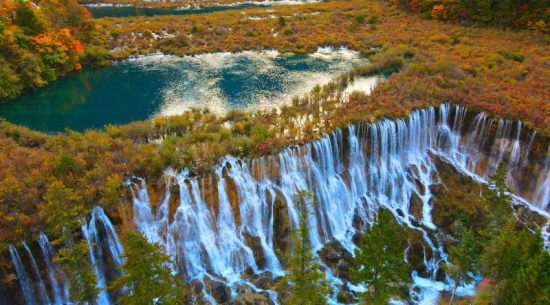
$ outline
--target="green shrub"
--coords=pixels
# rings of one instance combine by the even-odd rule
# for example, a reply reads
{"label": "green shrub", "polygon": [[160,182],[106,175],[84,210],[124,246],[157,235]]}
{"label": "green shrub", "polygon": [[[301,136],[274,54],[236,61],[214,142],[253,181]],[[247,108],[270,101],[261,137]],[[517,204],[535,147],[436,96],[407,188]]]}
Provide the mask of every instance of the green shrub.
{"label": "green shrub", "polygon": [[87,49],[86,47],[84,54],[81,56],[80,61],[82,64],[89,65],[95,67],[103,67],[111,65],[111,60],[115,57],[111,53],[103,48],[98,46],[90,45]]}
{"label": "green shrub", "polygon": [[380,20],[378,15],[373,15],[369,17],[368,22],[369,24],[373,24],[375,25],[380,23]]}
{"label": "green shrub", "polygon": [[445,34],[441,34],[439,35],[431,36],[430,39],[431,41],[436,42],[442,44],[447,44],[453,42],[453,39],[449,36]]}
{"label": "green shrub", "polygon": [[421,64],[410,64],[409,66],[409,70],[416,72],[429,74],[430,73],[433,71],[433,68],[426,64],[419,63]]}
{"label": "green shrub", "polygon": [[359,16],[355,16],[355,20],[358,24],[362,24],[364,23],[366,18],[362,15],[357,15]]}
{"label": "green shrub", "polygon": [[116,39],[120,34],[120,32],[118,28],[116,28],[110,31],[110,36],[111,36]]}
{"label": "green shrub", "polygon": [[288,29],[284,31],[284,34],[288,36],[293,35],[293,31],[289,29]]}
{"label": "green shrub", "polygon": [[526,57],[523,53],[511,51],[502,50],[498,52],[500,54],[506,58],[514,61],[521,62],[525,61]]}
{"label": "green shrub", "polygon": [[441,61],[436,64],[436,71],[439,72],[447,72],[452,71],[459,68],[457,64],[453,62],[447,61]]}
{"label": "green shrub", "polygon": [[256,142],[262,142],[266,140],[271,137],[272,133],[266,126],[262,125],[257,125],[252,128],[252,129],[251,133],[253,138]]}
{"label": "green shrub", "polygon": [[254,141],[249,138],[245,137],[238,139],[236,145],[240,151],[244,154],[246,154],[250,152],[250,151],[254,146]]}

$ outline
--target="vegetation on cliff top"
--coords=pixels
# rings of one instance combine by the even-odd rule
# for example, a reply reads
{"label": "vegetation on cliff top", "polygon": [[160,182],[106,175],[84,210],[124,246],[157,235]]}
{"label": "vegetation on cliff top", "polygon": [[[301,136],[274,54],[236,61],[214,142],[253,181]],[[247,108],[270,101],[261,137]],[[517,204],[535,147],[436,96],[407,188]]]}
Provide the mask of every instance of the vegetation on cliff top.
{"label": "vegetation on cliff top", "polygon": [[11,1],[0,2],[0,101],[14,98],[26,89],[35,89],[44,85],[69,72],[80,69],[84,52],[81,42],[88,42],[102,35],[102,28],[94,23],[89,12],[73,0],[40,0],[37,5],[31,2]]}
{"label": "vegetation on cliff top", "polygon": [[[10,243],[34,238],[34,232],[44,231],[51,235],[55,230],[45,221],[46,193],[52,186],[61,184],[75,194],[76,203],[87,210],[98,203],[108,211],[118,210],[118,199],[123,191],[122,182],[133,176],[158,178],[166,167],[193,169],[196,174],[202,174],[228,154],[244,157],[271,154],[295,144],[301,144],[354,122],[407,116],[410,111],[442,103],[459,104],[487,111],[491,115],[524,120],[527,126],[540,128],[538,134],[548,135],[548,125],[550,93],[546,85],[550,80],[550,47],[544,37],[528,32],[513,32],[494,29],[466,27],[422,19],[379,1],[369,0],[320,3],[300,6],[274,8],[273,12],[247,9],[246,14],[230,11],[210,14],[97,20],[99,30],[91,30],[90,41],[83,54],[87,62],[99,64],[105,60],[93,53],[103,51],[103,43],[110,48],[127,45],[154,51],[156,47],[177,54],[271,48],[301,52],[325,45],[345,45],[369,55],[372,63],[340,77],[328,84],[316,87],[306,96],[295,99],[279,113],[275,110],[252,113],[231,112],[224,117],[217,117],[207,111],[199,110],[172,117],[162,117],[120,126],[106,126],[104,130],[89,130],[83,133],[69,131],[55,135],[48,135],[0,121],[0,234],[3,250]],[[356,93],[344,99],[341,91],[356,77],[392,70],[399,70],[377,86],[370,95]],[[284,16],[284,24],[277,18],[254,20],[242,18],[267,15]],[[117,36],[111,42],[97,38],[102,30]],[[171,33],[178,37],[157,41],[154,34]],[[292,35],[274,35],[286,29],[292,30]],[[129,56],[135,53],[122,51],[120,56]]]}

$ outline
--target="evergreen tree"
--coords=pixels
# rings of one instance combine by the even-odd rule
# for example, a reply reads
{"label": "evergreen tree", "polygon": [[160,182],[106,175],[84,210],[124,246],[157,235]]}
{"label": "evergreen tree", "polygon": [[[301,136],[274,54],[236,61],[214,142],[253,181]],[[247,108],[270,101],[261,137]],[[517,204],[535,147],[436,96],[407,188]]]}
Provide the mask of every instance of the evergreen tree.
{"label": "evergreen tree", "polygon": [[[55,261],[60,264],[64,272],[68,276],[70,299],[77,304],[82,304],[87,302],[94,305],[100,290],[97,286],[97,278],[94,271],[95,264],[91,265],[88,264],[89,246],[87,242],[83,241],[70,248],[61,249],[58,253]],[[69,237],[66,241],[70,241]]]}
{"label": "evergreen tree", "polygon": [[518,239],[525,239],[522,237],[519,238],[515,230],[515,225],[513,221],[510,221],[502,230],[499,234],[493,237],[486,246],[482,255],[483,270],[483,274],[492,278],[497,282],[505,279],[509,279],[513,268],[517,263],[520,257]]}
{"label": "evergreen tree", "polygon": [[476,270],[475,265],[477,261],[478,249],[476,238],[472,230],[468,229],[462,233],[459,244],[457,246],[449,248],[449,258],[452,262],[444,267],[448,275],[455,281],[455,285],[453,291],[450,302],[451,305],[457,288],[459,284],[468,284],[476,280],[469,274],[475,274]]}
{"label": "evergreen tree", "polygon": [[21,2],[19,6],[15,10],[16,15],[15,24],[23,29],[25,34],[34,36],[40,34],[43,30],[43,25],[38,19],[35,14],[30,7],[25,4],[26,3]]}
{"label": "evergreen tree", "polygon": [[483,197],[487,201],[490,214],[489,234],[492,235],[499,231],[509,221],[513,214],[511,194],[513,193],[506,183],[507,171],[503,162],[501,161],[497,167],[495,175],[489,176],[488,188]]}
{"label": "evergreen tree", "polygon": [[325,278],[325,274],[319,270],[319,266],[316,262],[316,257],[313,252],[313,246],[309,244],[310,229],[309,222],[310,212],[315,203],[312,193],[301,189],[294,197],[294,203],[299,213],[298,226],[290,235],[291,243],[291,247],[285,255],[288,261],[287,265],[288,269],[286,274],[283,278],[277,285],[277,292],[283,294],[290,293],[291,295],[287,303],[291,305],[317,305],[326,304],[327,300],[326,296],[330,291],[330,287],[329,283]]}
{"label": "evergreen tree", "polygon": [[387,304],[392,294],[398,294],[400,284],[406,283],[411,281],[407,274],[408,264],[403,263],[403,253],[400,252],[401,244],[397,237],[398,224],[394,223],[392,216],[388,210],[381,210],[376,217],[375,221],[365,229],[365,244],[361,246],[361,251],[355,250],[355,264],[351,271],[351,279],[365,284],[370,288],[361,295],[365,304]]}
{"label": "evergreen tree", "polygon": [[176,304],[182,304],[184,295],[181,284],[175,275],[173,275],[169,265],[171,261],[170,257],[164,253],[162,246],[157,243],[150,244],[143,234],[137,234],[131,231],[127,231],[121,239],[124,249],[122,256],[126,261],[119,267],[124,273],[111,283],[109,289],[117,291],[122,290],[123,294],[119,299],[119,303],[127,305],[156,304],[163,304],[167,305]]}
{"label": "evergreen tree", "polygon": [[513,281],[511,281],[512,290],[511,304],[524,305],[537,305],[550,304],[550,253],[546,251],[541,251],[541,252],[528,259],[524,266],[517,271]]}

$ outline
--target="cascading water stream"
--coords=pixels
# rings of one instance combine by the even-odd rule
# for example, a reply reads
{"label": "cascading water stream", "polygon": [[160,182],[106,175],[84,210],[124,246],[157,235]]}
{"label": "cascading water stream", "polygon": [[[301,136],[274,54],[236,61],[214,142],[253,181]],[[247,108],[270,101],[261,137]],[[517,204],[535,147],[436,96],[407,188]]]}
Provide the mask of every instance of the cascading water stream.
{"label": "cascading water stream", "polygon": [[[151,202],[145,181],[128,183],[133,195],[133,217],[137,229],[146,234],[149,240],[161,243],[174,259],[173,269],[188,281],[207,277],[213,280],[220,276],[231,286],[244,281],[240,275],[249,266],[257,273],[268,271],[275,275],[283,274],[275,249],[276,232],[275,209],[283,207],[290,227],[297,225],[298,215],[292,196],[300,189],[311,190],[317,202],[311,222],[311,242],[317,251],[327,242],[337,240],[351,253],[354,249],[353,236],[361,230],[361,226],[371,222],[376,211],[381,208],[389,209],[400,224],[421,232],[424,240],[425,260],[427,279],[413,272],[414,285],[421,288],[419,304],[433,304],[442,289],[448,289],[452,282],[434,282],[441,262],[448,261],[431,216],[432,204],[430,186],[442,184],[433,158],[441,158],[479,182],[485,182],[501,160],[506,160],[512,182],[518,177],[522,167],[530,165],[528,158],[534,136],[534,131],[527,144],[522,141],[522,124],[506,120],[492,120],[482,113],[476,115],[469,126],[464,125],[469,114],[467,108],[442,105],[438,111],[432,108],[411,112],[408,119],[385,120],[370,124],[351,125],[347,130],[339,130],[307,145],[287,148],[278,154],[259,158],[243,159],[228,157],[220,162],[214,173],[200,178],[192,177],[187,169],[180,172],[170,170],[165,171],[166,189],[157,203]],[[122,249],[113,226],[100,208],[93,209],[91,222],[82,229],[90,244],[102,242],[95,223],[102,223],[115,267],[120,266]],[[91,263],[95,263],[100,287],[106,287],[107,281],[102,246],[90,246]],[[541,189],[550,186],[550,157],[536,183],[536,188]],[[545,208],[550,196],[548,192],[530,199],[540,208]],[[107,293],[102,293],[99,304],[108,304],[112,301]],[[472,293],[472,286],[458,289],[459,294]],[[511,182],[512,188],[519,188],[519,184]],[[365,287],[353,286],[354,290],[359,291]],[[170,203],[177,205],[171,209]]]}
{"label": "cascading water stream", "polygon": [[89,224],[82,225],[82,231],[84,236],[90,245],[89,249],[90,255],[90,263],[95,264],[95,271],[98,281],[97,287],[101,289],[97,302],[98,305],[109,305],[113,303],[107,291],[106,267],[103,260],[103,249],[100,245],[101,241],[96,225],[98,221],[102,223],[106,232],[106,236],[110,252],[110,256],[113,260],[114,266],[116,268],[123,264],[123,260],[121,256],[123,251],[122,246],[119,241],[115,230],[111,222],[100,207],[94,207],[91,214],[92,216]]}
{"label": "cascading water stream", "polygon": [[33,284],[27,273],[19,255],[17,251],[13,245],[9,246],[11,256],[16,270],[17,274],[23,293],[25,301],[27,305],[34,305],[38,304],[35,297]]}
{"label": "cascading water stream", "polygon": [[26,251],[28,256],[29,256],[31,264],[31,269],[36,279],[37,285],[39,289],[41,303],[45,304],[49,304],[51,303],[47,292],[43,281],[41,277],[40,272],[37,266],[33,256],[30,250],[26,244],[27,243],[23,242],[23,246]]}
{"label": "cascading water stream", "polygon": [[49,241],[46,235],[41,231],[38,240],[40,246],[43,254],[46,265],[47,266],[46,271],[49,276],[50,281],[54,298],[54,304],[65,304],[69,298],[69,293],[67,284],[67,280],[63,272],[58,264],[53,261],[56,255],[54,250]]}

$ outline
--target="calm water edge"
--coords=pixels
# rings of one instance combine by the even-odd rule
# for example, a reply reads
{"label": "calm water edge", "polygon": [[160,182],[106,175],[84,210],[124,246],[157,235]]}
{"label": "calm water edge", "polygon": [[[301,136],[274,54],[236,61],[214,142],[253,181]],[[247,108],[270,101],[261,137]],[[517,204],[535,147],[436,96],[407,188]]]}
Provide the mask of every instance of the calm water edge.
{"label": "calm water edge", "polygon": [[137,120],[144,120],[154,116],[180,114],[189,109],[207,107],[219,114],[231,109],[254,110],[276,107],[289,102],[293,96],[306,94],[317,84],[324,84],[341,73],[351,70],[356,66],[367,63],[366,59],[355,52],[344,50],[333,51],[322,50],[310,55],[293,55],[281,54],[275,51],[207,54],[191,57],[160,56],[117,62],[107,68],[88,68],[75,72],[33,92],[28,92],[14,100],[0,105],[0,116],[10,122],[26,126],[32,129],[48,132],[62,131],[68,128],[78,131],[93,127],[102,127],[108,124],[122,124]]}

